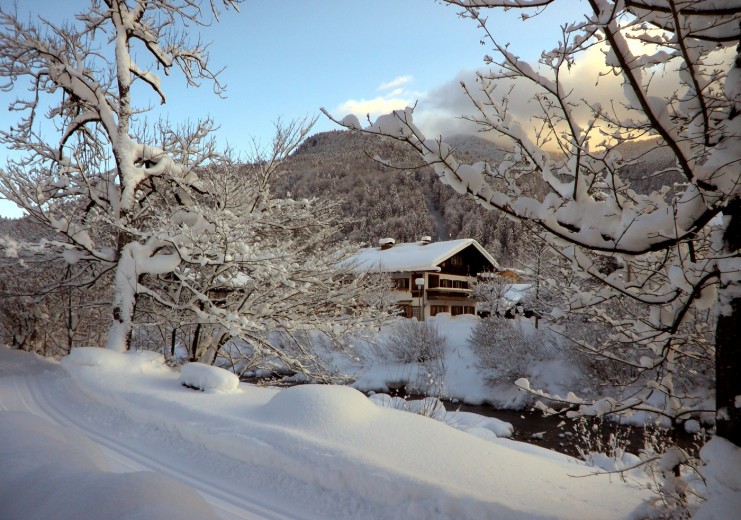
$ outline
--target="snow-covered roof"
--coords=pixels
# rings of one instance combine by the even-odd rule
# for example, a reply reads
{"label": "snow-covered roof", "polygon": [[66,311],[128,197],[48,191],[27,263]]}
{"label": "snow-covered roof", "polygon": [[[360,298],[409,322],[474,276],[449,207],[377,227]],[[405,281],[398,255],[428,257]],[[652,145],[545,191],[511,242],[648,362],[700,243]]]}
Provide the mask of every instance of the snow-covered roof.
{"label": "snow-covered roof", "polygon": [[478,303],[478,309],[481,311],[490,311],[494,308],[498,308],[504,310],[510,309],[521,303],[529,294],[532,290],[532,284],[526,283],[514,283],[516,284],[507,285],[499,296],[493,301],[488,302],[484,301]]}
{"label": "snow-covered roof", "polygon": [[474,239],[459,239],[455,240],[443,241],[429,243],[425,242],[413,242],[396,244],[389,248],[373,247],[362,249],[349,260],[356,264],[356,270],[390,272],[440,271],[440,264],[451,257],[470,246],[474,246],[495,269],[499,269],[499,265],[493,257]]}

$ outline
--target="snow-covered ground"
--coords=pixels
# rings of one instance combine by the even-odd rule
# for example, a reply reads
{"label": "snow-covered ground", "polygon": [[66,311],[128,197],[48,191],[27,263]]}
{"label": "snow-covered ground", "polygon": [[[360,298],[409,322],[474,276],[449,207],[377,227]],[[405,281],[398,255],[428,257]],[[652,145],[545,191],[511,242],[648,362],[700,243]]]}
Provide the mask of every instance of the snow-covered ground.
{"label": "snow-covered ground", "polygon": [[[434,399],[411,403],[379,393],[368,398],[353,387],[306,385],[281,390],[239,383],[231,373],[194,362],[177,371],[165,366],[163,357],[153,352],[120,353],[96,348],[76,349],[60,362],[0,347],[0,505],[3,519],[293,518],[639,518],[648,512],[646,501],[657,498],[644,471],[632,470],[620,477],[603,473],[580,460],[508,439],[513,430],[508,423],[467,413],[445,412]],[[710,500],[700,511],[700,518],[727,519],[741,508],[741,450],[717,438],[702,451],[711,466],[702,469],[711,487],[703,492]],[[474,375],[475,361],[461,341],[447,342],[446,382],[462,396],[491,395],[485,384],[465,379]],[[470,322],[446,319],[446,333],[459,337]],[[366,371],[365,381],[384,380],[382,367]],[[417,407],[438,420],[395,409]],[[402,369],[385,367],[392,380]],[[617,466],[638,462],[628,455]]]}
{"label": "snow-covered ground", "polygon": [[[165,366],[161,357],[148,352],[120,354],[100,349],[81,349],[59,363],[0,347],[0,405],[3,410],[23,413],[0,413],[0,430],[3,440],[0,498],[7,518],[208,518],[203,508],[209,506],[217,518],[626,518],[649,496],[638,472],[626,482],[608,475],[578,478],[596,471],[582,462],[559,454],[491,435],[488,441],[427,417],[378,406],[358,391],[347,387],[308,385],[281,390],[242,384],[232,391],[218,389],[202,392],[183,387],[179,373]],[[128,504],[117,517],[110,512],[123,503]],[[94,492],[84,489],[94,481]],[[139,512],[132,503],[142,502]]]}
{"label": "snow-covered ground", "polygon": [[[511,381],[497,381],[500,372],[494,367],[483,368],[469,341],[473,330],[480,320],[477,316],[463,315],[452,317],[446,312],[426,320],[436,328],[444,338],[443,359],[435,366],[423,366],[412,364],[395,363],[382,355],[384,336],[390,335],[393,324],[383,328],[378,335],[377,341],[381,348],[374,351],[358,345],[361,355],[361,361],[355,364],[339,358],[332,360],[338,371],[349,375],[355,380],[352,386],[364,392],[373,391],[388,392],[403,382],[409,391],[430,395],[439,395],[445,398],[471,404],[489,403],[497,408],[521,409],[532,402],[532,396],[519,390]],[[522,376],[528,377],[534,387],[555,394],[565,395],[568,391],[576,389],[581,391],[586,378],[571,361],[560,355],[555,355],[533,362]],[[428,374],[439,369],[442,373],[440,378],[437,374]]]}

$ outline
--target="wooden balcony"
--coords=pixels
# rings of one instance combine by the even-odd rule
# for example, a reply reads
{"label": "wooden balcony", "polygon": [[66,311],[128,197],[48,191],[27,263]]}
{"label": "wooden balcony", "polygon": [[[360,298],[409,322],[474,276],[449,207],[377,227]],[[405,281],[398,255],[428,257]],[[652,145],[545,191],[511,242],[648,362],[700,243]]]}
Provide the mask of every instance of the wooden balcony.
{"label": "wooden balcony", "polygon": [[441,300],[445,299],[462,300],[469,299],[472,294],[472,289],[440,288],[429,288],[427,291],[427,300]]}

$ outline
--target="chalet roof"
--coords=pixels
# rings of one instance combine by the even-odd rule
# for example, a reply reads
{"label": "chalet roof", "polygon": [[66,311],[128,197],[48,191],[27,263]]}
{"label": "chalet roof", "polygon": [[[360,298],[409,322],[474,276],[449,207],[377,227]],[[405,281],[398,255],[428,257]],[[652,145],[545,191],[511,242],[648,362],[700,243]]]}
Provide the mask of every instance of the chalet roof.
{"label": "chalet roof", "polygon": [[459,239],[427,243],[423,242],[400,243],[386,249],[378,247],[372,247],[361,250],[349,260],[356,263],[355,269],[366,271],[395,272],[430,271],[440,271],[440,264],[451,257],[470,246],[475,247],[487,261],[491,263],[492,269],[499,269],[499,265],[493,257],[474,239]]}
{"label": "chalet roof", "polygon": [[484,311],[491,311],[493,306],[505,310],[509,310],[522,302],[532,291],[532,284],[524,283],[515,283],[517,284],[506,285],[503,289],[502,293],[497,297],[495,301],[488,302],[484,301],[479,301],[478,306],[479,310]]}

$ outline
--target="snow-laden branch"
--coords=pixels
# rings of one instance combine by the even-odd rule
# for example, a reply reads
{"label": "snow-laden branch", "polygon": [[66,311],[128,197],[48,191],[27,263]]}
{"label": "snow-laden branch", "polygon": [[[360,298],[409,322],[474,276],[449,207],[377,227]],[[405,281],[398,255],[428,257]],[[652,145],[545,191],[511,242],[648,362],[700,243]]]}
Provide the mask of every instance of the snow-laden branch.
{"label": "snow-laden branch", "polygon": [[[544,12],[553,13],[559,1],[452,0],[444,2],[462,8],[462,16],[473,20],[493,54],[483,59],[492,69],[478,72],[475,84],[461,84],[473,113],[462,116],[487,134],[507,139],[506,158],[498,161],[464,163],[442,136],[430,139],[416,123],[413,108],[400,109],[364,124],[354,115],[330,118],[347,129],[396,139],[414,148],[444,183],[488,209],[501,211],[519,220],[546,243],[563,267],[537,285],[550,293],[552,314],[537,306],[537,310],[573,344],[605,361],[626,367],[625,388],[639,388],[641,381],[649,383],[639,398],[587,403],[565,398],[563,404],[598,414],[638,409],[682,420],[696,404],[684,409],[678,374],[707,365],[714,355],[725,355],[729,366],[738,366],[738,334],[733,332],[741,299],[741,257],[738,240],[741,174],[741,45],[734,52],[729,44],[741,38],[741,8],[733,1],[637,0],[590,0],[584,4],[590,12],[574,23],[563,23],[558,44],[542,53],[537,64],[524,61],[513,47],[498,41],[486,22],[497,9],[517,9],[523,22]],[[606,83],[605,92],[617,86],[622,92],[605,101],[596,90],[580,100],[578,82]],[[720,408],[727,409],[740,390],[726,369]],[[719,339],[724,346],[712,350],[712,316],[720,314]],[[523,93],[530,94],[529,113],[522,115],[513,110]],[[591,323],[601,334],[579,336],[580,323]],[[734,422],[737,441],[741,442],[741,418],[736,412]],[[659,164],[649,157],[651,151],[667,157]],[[660,188],[649,187],[655,179],[667,179]],[[575,66],[582,73],[577,79],[568,76]],[[659,406],[653,400],[659,393],[666,399]],[[703,315],[709,323],[697,324],[697,315]]]}
{"label": "snow-laden branch", "polygon": [[[537,148],[520,123],[510,120],[493,122],[492,127],[513,138],[536,165],[538,174],[557,191],[540,201],[529,197],[512,197],[510,193],[495,189],[492,185],[493,176],[486,173],[497,169],[483,163],[467,164],[457,161],[452,147],[440,139],[428,139],[413,122],[413,108],[407,108],[379,118],[373,125],[362,128],[357,118],[349,117],[339,120],[329,117],[349,129],[361,128],[364,132],[388,136],[410,143],[428,164],[434,168],[440,179],[460,193],[472,195],[483,207],[497,209],[516,217],[533,221],[545,230],[562,239],[593,250],[634,255],[661,250],[690,238],[720,211],[720,207],[707,207],[699,189],[690,185],[676,202],[676,212],[671,205],[664,203],[659,207],[643,202],[639,205],[631,205],[621,210],[612,192],[601,193],[597,196],[585,193],[576,200],[571,198],[575,181],[560,181],[559,176],[578,177],[565,166],[560,166]],[[505,180],[512,192],[517,192],[516,185],[505,174],[495,180]],[[729,192],[718,196],[723,200],[735,195],[740,189],[734,185]],[[730,170],[731,162],[722,162],[716,172],[722,168]]]}

